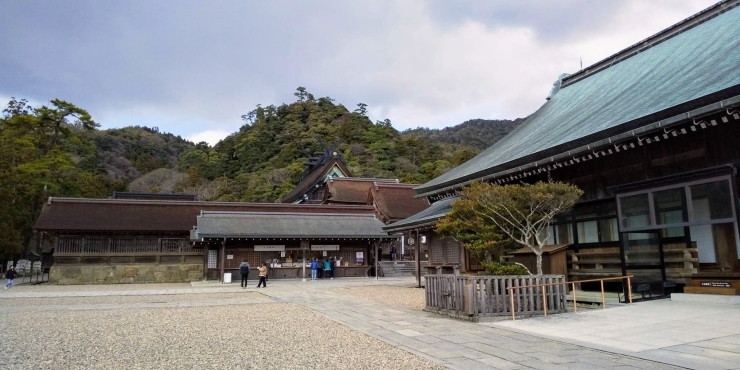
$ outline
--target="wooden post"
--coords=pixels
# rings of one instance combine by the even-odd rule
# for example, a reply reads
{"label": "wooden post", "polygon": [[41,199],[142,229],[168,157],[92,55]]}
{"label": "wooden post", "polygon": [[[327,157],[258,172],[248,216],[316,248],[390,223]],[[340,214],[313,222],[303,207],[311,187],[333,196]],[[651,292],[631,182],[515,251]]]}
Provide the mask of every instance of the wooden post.
{"label": "wooden post", "polygon": [[605,309],[605,301],[604,284],[604,280],[602,280],[600,281],[601,285],[601,289],[602,303],[602,308]]}
{"label": "wooden post", "polygon": [[574,312],[577,312],[577,305],[576,296],[575,283],[572,283],[572,292],[573,296]]}
{"label": "wooden post", "polygon": [[515,320],[515,312],[514,303],[513,288],[509,288],[510,300],[510,308],[512,315],[512,320]]}
{"label": "wooden post", "polygon": [[547,303],[546,299],[545,286],[542,286],[542,300],[543,304],[544,316],[547,316]]}
{"label": "wooden post", "polygon": [[302,270],[302,281],[306,281],[306,268],[305,270],[306,264],[306,255],[308,248],[308,240],[301,240],[300,243],[303,257]]}
{"label": "wooden post", "polygon": [[379,280],[379,269],[380,257],[379,255],[380,251],[379,247],[379,243],[378,241],[374,241],[373,243],[375,251],[374,250],[375,256],[375,268],[376,280]]}
{"label": "wooden post", "polygon": [[208,258],[209,249],[208,245],[204,245],[203,248],[204,248],[204,252],[203,271],[203,281],[207,281]]}
{"label": "wooden post", "polygon": [[226,238],[223,239],[220,249],[219,266],[219,280],[223,285],[224,281],[225,253],[225,248]]}
{"label": "wooden post", "polygon": [[631,281],[630,277],[627,277],[628,292],[629,300],[629,304],[632,305],[631,282]]}
{"label": "wooden post", "polygon": [[418,287],[421,288],[421,273],[420,252],[419,229],[416,229],[415,250],[415,254],[417,269],[417,277]]}

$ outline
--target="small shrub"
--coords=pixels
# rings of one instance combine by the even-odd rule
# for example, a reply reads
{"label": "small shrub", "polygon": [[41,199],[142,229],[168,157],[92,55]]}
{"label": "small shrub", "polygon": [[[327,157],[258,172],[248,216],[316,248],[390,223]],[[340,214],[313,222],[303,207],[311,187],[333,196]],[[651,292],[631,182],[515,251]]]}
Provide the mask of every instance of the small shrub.
{"label": "small shrub", "polygon": [[482,263],[487,273],[491,275],[530,275],[530,273],[524,266],[516,264],[510,263],[488,262],[490,263]]}

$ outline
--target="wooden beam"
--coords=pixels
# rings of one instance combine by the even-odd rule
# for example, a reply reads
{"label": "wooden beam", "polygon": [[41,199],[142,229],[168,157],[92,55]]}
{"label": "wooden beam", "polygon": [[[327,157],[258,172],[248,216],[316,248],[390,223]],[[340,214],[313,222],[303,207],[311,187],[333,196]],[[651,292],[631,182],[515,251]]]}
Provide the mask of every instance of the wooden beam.
{"label": "wooden beam", "polygon": [[224,284],[223,278],[224,274],[225,256],[225,244],[226,242],[225,237],[221,244],[220,248],[219,265],[219,281]]}

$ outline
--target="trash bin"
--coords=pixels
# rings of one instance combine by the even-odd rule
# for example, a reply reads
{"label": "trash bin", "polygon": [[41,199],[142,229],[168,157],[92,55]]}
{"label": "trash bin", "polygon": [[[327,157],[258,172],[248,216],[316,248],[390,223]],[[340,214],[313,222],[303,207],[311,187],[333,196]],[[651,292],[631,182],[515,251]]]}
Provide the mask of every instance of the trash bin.
{"label": "trash bin", "polygon": [[232,283],[232,273],[224,273],[223,283],[228,284]]}

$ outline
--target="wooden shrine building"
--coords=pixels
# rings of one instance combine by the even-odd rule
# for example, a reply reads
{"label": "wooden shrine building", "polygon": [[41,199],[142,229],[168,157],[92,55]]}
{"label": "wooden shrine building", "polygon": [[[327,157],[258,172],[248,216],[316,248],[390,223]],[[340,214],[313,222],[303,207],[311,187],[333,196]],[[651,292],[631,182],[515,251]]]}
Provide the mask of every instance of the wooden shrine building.
{"label": "wooden shrine building", "polygon": [[[374,209],[370,206],[324,205],[268,203],[241,203],[170,200],[49,198],[34,227],[53,248],[53,262],[50,273],[50,282],[66,284],[160,282],[184,282],[204,279],[222,279],[221,271],[229,270],[235,260],[224,257],[222,244],[212,241],[217,223],[212,222],[205,226],[200,225],[203,219],[228,219],[208,212],[233,215],[228,220],[232,226],[238,221],[250,220],[245,230],[261,221],[267,231],[264,219],[277,226],[276,216],[294,221],[301,220],[302,224],[294,223],[294,227],[310,226],[316,234],[306,235],[296,229],[294,235],[262,233],[257,238],[258,243],[233,242],[227,239],[225,246],[241,258],[247,258],[255,269],[261,261],[278,259],[286,264],[297,262],[293,248],[304,236],[309,243],[320,241],[321,245],[332,245],[331,256],[341,257],[351,271],[368,270],[371,248],[374,242],[392,240],[381,229],[382,223],[374,217]],[[285,245],[286,256],[275,255],[276,250],[261,250],[254,245],[281,244]],[[205,240],[191,241],[191,233],[196,231],[212,230]],[[315,248],[306,250],[323,257],[323,252]],[[372,225],[376,226],[374,234],[368,231]],[[274,278],[296,276],[285,274]],[[359,271],[344,274],[354,276]],[[355,223],[342,223],[351,219]]]}
{"label": "wooden shrine building", "polygon": [[[559,216],[550,227],[550,244],[567,244],[568,276],[571,280],[632,274],[639,283],[669,286],[663,282],[698,286],[717,286],[730,295],[740,293],[732,281],[740,280],[740,241],[738,230],[740,133],[740,0],[728,0],[719,3],[667,29],[571,75],[563,74],[556,81],[546,103],[511,133],[471,160],[416,188],[418,194],[433,203],[429,209],[384,228],[389,232],[423,233],[441,217],[461,188],[476,180],[507,184],[554,180],[575,184],[584,191],[583,197],[571,212]],[[430,247],[430,262],[464,266],[464,252],[455,253],[446,245],[438,251]]]}
{"label": "wooden shrine building", "polygon": [[335,277],[368,277],[368,267],[371,257],[383,241],[390,241],[396,238],[383,232],[381,222],[372,214],[327,213],[239,212],[212,212],[204,211],[198,218],[197,225],[191,233],[191,239],[196,245],[208,250],[207,259],[209,269],[219,268],[221,277],[225,272],[238,275],[239,264],[245,259],[255,268],[264,263],[269,264],[269,278],[303,278],[310,277],[310,268],[306,276],[306,268],[311,259],[340,261],[335,271]]}

